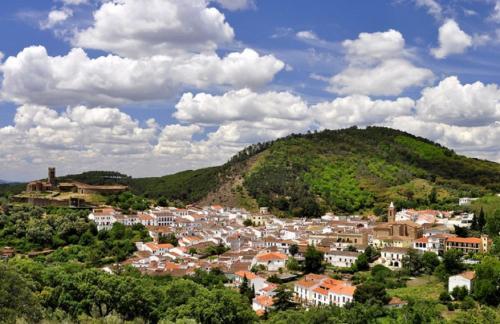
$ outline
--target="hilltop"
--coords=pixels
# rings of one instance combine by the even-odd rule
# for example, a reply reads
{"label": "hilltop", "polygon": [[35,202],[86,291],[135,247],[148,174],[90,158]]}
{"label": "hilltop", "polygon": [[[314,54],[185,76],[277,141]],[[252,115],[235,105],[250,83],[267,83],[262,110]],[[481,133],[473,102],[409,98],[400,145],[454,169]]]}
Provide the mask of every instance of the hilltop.
{"label": "hilltop", "polygon": [[[464,157],[447,148],[426,139],[393,129],[380,127],[340,129],[303,134],[294,134],[271,142],[255,144],[241,151],[222,166],[185,171],[161,177],[133,178],[116,172],[96,171],[62,177],[92,184],[118,183],[128,185],[135,194],[155,199],[164,197],[172,201],[177,200],[186,203],[219,204],[243,207],[254,210],[261,206],[270,206],[275,213],[283,215],[294,215],[317,216],[326,211],[333,211],[337,213],[370,213],[383,214],[389,201],[394,201],[398,207],[424,208],[428,207],[445,208],[456,204],[458,197],[468,196],[475,197],[500,192],[500,163]],[[0,193],[8,188],[19,190],[20,186],[1,185]]]}
{"label": "hilltop", "polygon": [[165,196],[170,199],[179,199],[187,202],[214,203],[255,209],[259,206],[270,206],[275,213],[316,216],[330,210],[339,213],[372,212],[383,214],[389,201],[395,201],[398,207],[443,207],[455,205],[459,197],[466,196],[475,197],[500,192],[500,164],[462,156],[447,148],[426,139],[393,129],[378,127],[369,127],[365,129],[353,128],[287,136],[275,141],[253,145],[243,150],[222,166],[183,172],[158,178],[132,179],[130,185],[133,191],[143,192],[152,197]]}

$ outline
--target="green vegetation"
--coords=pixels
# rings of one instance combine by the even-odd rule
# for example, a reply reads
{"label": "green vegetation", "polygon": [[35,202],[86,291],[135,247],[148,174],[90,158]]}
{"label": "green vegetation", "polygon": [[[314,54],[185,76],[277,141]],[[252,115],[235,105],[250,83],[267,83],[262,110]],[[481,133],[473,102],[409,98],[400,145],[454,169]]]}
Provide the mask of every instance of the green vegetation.
{"label": "green vegetation", "polygon": [[110,231],[102,231],[98,233],[94,224],[87,219],[88,210],[77,210],[65,208],[44,208],[22,206],[9,208],[5,213],[0,213],[0,246],[10,246],[22,253],[26,253],[46,249],[56,250],[45,257],[38,257],[48,262],[65,262],[74,260],[95,266],[124,260],[128,256],[135,251],[134,241],[145,241],[150,240],[147,230],[140,224],[129,227],[116,223]]}
{"label": "green vegetation", "polygon": [[206,196],[208,192],[215,190],[219,184],[219,179],[220,167],[199,169],[194,171],[190,170],[181,172],[174,174],[161,177],[143,178],[131,179],[129,184],[132,192],[136,194],[144,195],[145,197],[152,198],[166,197],[170,201],[180,200],[186,203],[191,203],[199,200]]}
{"label": "green vegetation", "polygon": [[439,279],[434,276],[425,275],[408,281],[406,282],[406,286],[387,290],[389,294],[392,297],[396,296],[404,300],[414,300],[437,301],[441,293],[446,292],[444,284]]}
{"label": "green vegetation", "polygon": [[118,195],[111,195],[106,198],[106,204],[117,207],[124,211],[126,213],[133,211],[143,211],[149,208],[150,202],[146,199],[142,197],[134,195],[130,192],[124,192]]}
{"label": "green vegetation", "polygon": [[406,133],[390,129],[377,127],[370,127],[364,130],[354,128],[332,131],[328,130],[304,135],[292,135],[276,141],[266,149],[266,155],[245,176],[244,186],[261,206],[270,206],[274,212],[291,215],[314,216],[326,210],[332,210],[338,213],[369,212],[384,214],[388,202],[395,201],[398,207],[426,208],[452,208],[456,206],[459,197],[468,196],[473,197],[495,192],[500,189],[500,167],[497,163],[467,158],[457,155],[452,151],[429,141]]}
{"label": "green vegetation", "polygon": [[[61,265],[45,266],[32,260],[15,258],[4,264],[0,264],[0,317],[3,321],[12,322],[22,318],[29,322],[35,322],[44,319],[55,322],[73,322],[86,317],[97,319],[116,314],[123,320],[141,319],[145,321],[155,323],[161,320],[171,320],[189,319],[204,323],[254,323],[257,319],[247,300],[235,291],[223,288],[220,274],[198,274],[192,279],[157,278],[142,276],[135,270],[131,269],[115,275],[111,275],[99,269],[87,269],[76,263],[66,263]],[[207,284],[207,288],[196,282],[198,279]]]}
{"label": "green vegetation", "polygon": [[323,259],[324,261],[324,254],[316,249],[315,248],[314,246],[309,245],[304,256],[305,260],[304,261],[304,269],[303,269],[305,273],[322,273],[324,270]]}

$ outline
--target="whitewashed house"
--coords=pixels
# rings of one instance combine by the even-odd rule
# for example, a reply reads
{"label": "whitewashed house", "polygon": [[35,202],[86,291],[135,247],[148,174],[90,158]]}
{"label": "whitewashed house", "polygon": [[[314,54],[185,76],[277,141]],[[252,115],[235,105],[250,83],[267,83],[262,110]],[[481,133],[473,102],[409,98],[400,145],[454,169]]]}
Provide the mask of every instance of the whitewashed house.
{"label": "whitewashed house", "polygon": [[475,272],[473,271],[468,271],[452,276],[449,277],[448,284],[448,292],[451,293],[455,287],[463,287],[467,288],[468,291],[471,292],[473,288],[473,282],[475,278]]}

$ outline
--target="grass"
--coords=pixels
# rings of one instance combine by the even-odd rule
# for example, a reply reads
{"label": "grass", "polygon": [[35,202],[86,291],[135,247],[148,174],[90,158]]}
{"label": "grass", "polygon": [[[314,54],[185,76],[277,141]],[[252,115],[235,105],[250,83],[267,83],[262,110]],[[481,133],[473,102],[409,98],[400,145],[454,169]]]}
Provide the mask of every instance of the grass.
{"label": "grass", "polygon": [[417,300],[438,301],[440,294],[445,291],[444,284],[440,282],[438,278],[433,276],[423,276],[416,278],[412,279],[407,282],[407,287],[393,289],[389,289],[388,292],[390,296],[396,296],[404,300]]}

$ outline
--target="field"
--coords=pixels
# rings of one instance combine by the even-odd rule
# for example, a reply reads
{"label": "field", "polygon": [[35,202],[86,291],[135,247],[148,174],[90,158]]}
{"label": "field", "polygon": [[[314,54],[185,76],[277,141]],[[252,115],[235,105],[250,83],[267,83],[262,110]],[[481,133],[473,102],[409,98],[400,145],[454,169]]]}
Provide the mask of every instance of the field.
{"label": "field", "polygon": [[407,282],[407,287],[393,289],[389,289],[388,292],[390,296],[396,296],[402,299],[407,300],[417,300],[438,301],[439,296],[441,292],[446,291],[443,283],[439,281],[437,277],[431,276],[423,276],[416,278],[412,279]]}

